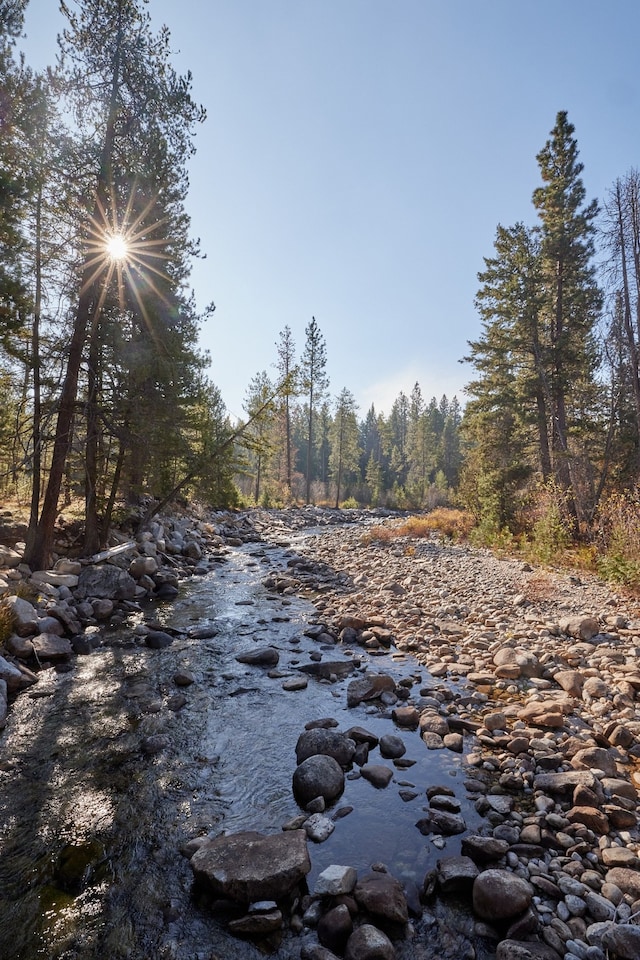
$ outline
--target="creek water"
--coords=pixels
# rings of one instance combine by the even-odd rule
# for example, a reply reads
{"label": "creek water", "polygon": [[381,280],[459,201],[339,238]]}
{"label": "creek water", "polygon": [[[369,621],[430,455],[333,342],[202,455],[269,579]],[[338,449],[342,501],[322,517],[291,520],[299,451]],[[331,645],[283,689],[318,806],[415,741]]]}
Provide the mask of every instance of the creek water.
{"label": "creek water", "polygon": [[[60,668],[42,670],[38,684],[16,699],[0,743],[0,957],[4,960],[223,960],[250,960],[264,955],[265,946],[233,938],[193,895],[191,869],[179,846],[192,837],[248,829],[271,834],[300,812],[291,790],[297,740],[307,721],[334,716],[341,730],[360,724],[378,735],[397,732],[404,739],[413,767],[395,770],[392,784],[380,790],[361,778],[347,780],[344,793],[328,814],[353,806],[325,843],[311,844],[310,890],[319,872],[331,863],[349,864],[364,872],[381,860],[395,876],[420,883],[439,857],[459,853],[459,841],[451,837],[442,852],[414,826],[426,807],[426,787],[439,783],[454,788],[469,828],[480,819],[466,797],[459,758],[447,751],[427,751],[417,732],[397,729],[380,706],[346,707],[348,678],[328,685],[310,677],[306,690],[288,691],[263,668],[238,663],[236,654],[267,644],[279,649],[281,673],[292,674],[319,645],[303,634],[315,612],[305,600],[272,594],[261,583],[267,573],[286,564],[286,550],[253,545],[236,548],[204,575],[187,580],[177,601],[145,613],[179,632],[171,647],[151,651],[134,632],[135,621],[108,633],[90,655],[77,657],[68,673]],[[471,921],[465,911],[442,904],[417,924],[414,939],[397,945],[399,958],[460,957],[460,936],[471,935]],[[425,669],[409,658],[387,656],[368,659],[359,651],[360,668],[428,682]],[[300,957],[301,938],[288,935],[268,952],[277,960]],[[178,668],[190,670],[196,681],[182,692],[172,680]],[[350,659],[339,646],[320,651],[326,660]],[[495,956],[478,942],[468,956]],[[399,790],[414,787],[418,797],[403,802]]]}

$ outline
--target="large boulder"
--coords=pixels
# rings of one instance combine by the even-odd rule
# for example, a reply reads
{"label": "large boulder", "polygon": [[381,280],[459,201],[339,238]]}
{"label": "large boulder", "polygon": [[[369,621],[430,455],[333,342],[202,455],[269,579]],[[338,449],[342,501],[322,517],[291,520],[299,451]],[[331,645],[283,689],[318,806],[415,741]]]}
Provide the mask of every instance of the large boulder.
{"label": "large boulder", "polygon": [[374,871],[358,880],[354,892],[354,896],[360,908],[379,919],[397,924],[406,924],[408,920],[408,907],[406,898],[402,885],[399,880],[387,873]]}
{"label": "large boulder", "polygon": [[78,584],[75,590],[75,594],[79,599],[94,598],[103,598],[123,600],[135,599],[136,593],[136,582],[127,572],[112,564],[89,566],[83,568],[78,578]]}
{"label": "large boulder", "polygon": [[339,763],[332,757],[317,754],[306,759],[297,767],[293,775],[293,792],[298,803],[303,807],[318,797],[323,797],[325,801],[332,801],[341,794],[344,788],[344,773]]}
{"label": "large boulder", "polygon": [[394,960],[396,953],[392,943],[384,933],[371,924],[362,924],[353,933],[348,940],[345,955],[345,960]]}
{"label": "large boulder", "polygon": [[527,882],[507,870],[493,869],[488,869],[479,874],[473,884],[473,907],[476,914],[485,920],[492,922],[510,919],[522,914],[530,905],[533,894],[533,888]]}
{"label": "large boulder", "polygon": [[279,900],[288,895],[304,878],[311,868],[306,836],[304,830],[294,830],[272,835],[265,835],[255,832],[243,832],[226,836],[221,836],[205,842],[192,857],[190,863],[196,878],[210,888],[215,894],[244,903],[267,900]]}
{"label": "large boulder", "polygon": [[356,749],[356,743],[345,734],[332,729],[314,728],[303,732],[298,739],[296,746],[296,758],[298,764],[314,755],[324,755],[333,757],[343,768],[349,767],[353,759]]}

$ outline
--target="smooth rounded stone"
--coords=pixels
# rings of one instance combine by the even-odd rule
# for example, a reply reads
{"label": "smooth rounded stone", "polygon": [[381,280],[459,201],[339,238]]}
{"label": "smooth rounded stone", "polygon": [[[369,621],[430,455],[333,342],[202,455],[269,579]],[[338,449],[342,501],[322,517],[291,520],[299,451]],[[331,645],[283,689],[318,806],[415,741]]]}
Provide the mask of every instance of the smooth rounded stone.
{"label": "smooth rounded stone", "polygon": [[279,660],[279,653],[273,646],[262,647],[236,655],[235,659],[239,662],[250,665],[267,666],[274,666],[278,664]]}
{"label": "smooth rounded stone", "polygon": [[203,843],[191,859],[190,864],[196,878],[210,888],[212,893],[245,903],[262,900],[278,900],[285,896],[309,873],[311,866],[307,844],[307,836],[304,830],[294,830],[272,835],[264,835],[254,832],[245,832],[214,838]]}
{"label": "smooth rounded stone", "polygon": [[393,777],[394,773],[392,769],[384,765],[378,764],[366,763],[360,769],[361,776],[377,788],[386,788]]}
{"label": "smooth rounded stone", "polygon": [[627,867],[615,867],[607,871],[605,878],[606,882],[617,886],[625,894],[632,896],[634,900],[640,898],[640,872]]}
{"label": "smooth rounded stone", "polygon": [[619,960],[637,960],[640,955],[640,927],[632,924],[611,924],[603,933],[601,940],[603,947],[607,950],[612,951]]}
{"label": "smooth rounded stone", "polygon": [[495,869],[484,870],[475,880],[473,887],[473,909],[482,919],[492,922],[513,918],[524,912],[530,905],[533,895],[533,889],[526,881],[505,870]]}
{"label": "smooth rounded stone", "polygon": [[462,753],[464,748],[464,739],[462,734],[456,732],[452,732],[445,735],[442,739],[443,744],[445,748],[453,752]]}
{"label": "smooth rounded stone", "polygon": [[310,839],[317,843],[323,842],[332,834],[335,829],[335,823],[329,818],[319,812],[313,814],[304,822],[304,829]]}
{"label": "smooth rounded stone", "polygon": [[318,938],[321,944],[334,951],[342,953],[349,937],[353,931],[353,922],[348,907],[344,904],[339,904],[323,914],[318,923],[317,930]]}
{"label": "smooth rounded stone", "polygon": [[572,697],[581,698],[584,681],[583,675],[578,670],[565,670],[556,672],[553,677],[554,681],[567,693]]}
{"label": "smooth rounded stone", "polygon": [[344,788],[344,773],[339,763],[332,757],[324,755],[313,755],[308,758],[298,765],[293,775],[293,792],[298,803],[303,806],[321,795],[326,801],[331,801],[340,795]]}
{"label": "smooth rounded stone", "polygon": [[587,700],[589,698],[595,699],[607,697],[609,693],[609,687],[600,677],[587,677],[584,682],[582,692],[583,699]]}
{"label": "smooth rounded stone", "polygon": [[419,724],[421,734],[424,740],[426,734],[434,734],[441,738],[450,732],[450,728],[447,719],[435,711],[429,710],[421,712]]}
{"label": "smooth rounded stone", "polygon": [[605,897],[592,891],[589,891],[585,894],[584,899],[587,909],[593,920],[602,922],[609,920],[613,921],[615,918],[615,905]]}
{"label": "smooth rounded stone", "polygon": [[392,943],[384,933],[371,924],[361,924],[351,935],[347,943],[345,954],[345,960],[395,960],[396,953]]}
{"label": "smooth rounded stone", "polygon": [[387,759],[397,759],[403,756],[406,752],[406,746],[401,738],[393,734],[385,734],[380,738],[379,745],[381,756]]}
{"label": "smooth rounded stone", "polygon": [[457,894],[471,890],[473,883],[479,872],[478,868],[471,858],[463,855],[444,858],[437,861],[436,875],[439,888],[443,894]]}
{"label": "smooth rounded stone", "polygon": [[353,893],[359,907],[373,916],[392,923],[404,925],[408,922],[408,907],[406,898],[402,885],[399,880],[387,873],[374,871],[357,880]]}
{"label": "smooth rounded stone", "polygon": [[483,718],[483,722],[486,729],[492,732],[496,730],[507,730],[507,718],[505,713],[501,711],[497,711],[485,715]]}
{"label": "smooth rounded stone", "polygon": [[28,601],[20,597],[13,595],[3,598],[3,606],[9,613],[13,629],[19,637],[28,637],[38,632],[38,625],[39,615],[34,606]]}
{"label": "smooth rounded stone", "polygon": [[463,838],[461,848],[462,854],[468,856],[476,863],[482,864],[496,861],[505,856],[509,848],[509,844],[506,840],[493,837],[488,837],[472,835]]}
{"label": "smooth rounded stone", "polygon": [[410,729],[416,729],[419,723],[419,713],[416,707],[408,705],[404,706],[396,707],[392,710],[392,718],[399,727]]}
{"label": "smooth rounded stone", "polygon": [[357,881],[357,872],[355,868],[350,866],[343,866],[334,864],[326,868],[318,875],[314,888],[314,895],[324,895],[337,896],[345,894],[350,894],[353,890]]}
{"label": "smooth rounded stone", "polygon": [[595,769],[603,771],[606,776],[615,777],[618,771],[615,758],[609,750],[599,747],[588,747],[576,752],[570,762],[572,767],[577,770],[593,770]]}
{"label": "smooth rounded stone", "polygon": [[183,687],[187,687],[193,684],[196,680],[192,672],[185,668],[180,668],[173,676],[173,681],[176,686]]}
{"label": "smooth rounded stone", "polygon": [[426,731],[422,733],[422,740],[428,750],[435,750],[444,749],[444,738],[438,734],[433,732]]}
{"label": "smooth rounded stone", "polygon": [[34,654],[34,649],[32,641],[29,637],[22,637],[13,632],[7,639],[4,644],[6,652],[10,654],[14,657],[20,660],[29,660]]}
{"label": "smooth rounded stone", "polygon": [[354,757],[356,749],[356,742],[346,735],[336,730],[317,727],[303,732],[298,739],[295,750],[298,764],[314,755],[323,755],[332,757],[344,768],[349,767]]}
{"label": "smooth rounded stone", "polygon": [[78,584],[78,575],[60,573],[55,571],[47,570],[34,571],[29,581],[37,585],[44,584],[48,584],[55,587],[62,587],[75,588]]}
{"label": "smooth rounded stone", "polygon": [[461,809],[461,802],[451,793],[437,792],[433,793],[429,791],[427,794],[429,799],[430,807],[452,813],[459,813]]}
{"label": "smooth rounded stone", "polygon": [[154,630],[149,630],[144,639],[145,645],[152,649],[157,650],[164,649],[171,645],[174,641],[174,637],[170,634],[164,631]]}
{"label": "smooth rounded stone", "polygon": [[304,676],[299,677],[291,677],[285,680],[282,684],[282,689],[286,691],[293,692],[306,689],[308,685],[308,679]]}
{"label": "smooth rounded stone", "polygon": [[601,858],[604,865],[610,868],[617,867],[627,867],[634,870],[640,869],[640,859],[637,853],[627,847],[614,846],[603,848],[600,853]]}
{"label": "smooth rounded stone", "polygon": [[583,824],[589,829],[598,835],[605,835],[609,833],[609,821],[606,815],[600,810],[596,808],[588,806],[574,806],[566,814],[567,819],[570,823],[577,824]]}

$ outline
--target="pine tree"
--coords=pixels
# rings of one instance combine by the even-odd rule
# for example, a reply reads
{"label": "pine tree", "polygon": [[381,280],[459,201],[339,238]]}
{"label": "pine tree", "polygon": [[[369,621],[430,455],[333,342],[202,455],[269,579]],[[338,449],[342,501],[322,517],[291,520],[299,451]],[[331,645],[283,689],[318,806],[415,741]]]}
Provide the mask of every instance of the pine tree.
{"label": "pine tree", "polygon": [[329,380],[326,371],[326,343],[315,318],[305,328],[306,341],[301,363],[301,386],[303,393],[306,397],[306,417],[307,421],[306,440],[306,502],[311,503],[311,487],[313,475],[314,429],[317,411],[324,397],[329,384]]}
{"label": "pine tree", "polygon": [[337,399],[334,419],[330,433],[331,449],[329,461],[331,475],[336,487],[335,508],[339,507],[345,482],[351,476],[357,474],[360,452],[358,440],[357,407],[354,396],[348,389],[344,387]]}
{"label": "pine tree", "polygon": [[[98,372],[93,365],[100,360],[100,329],[117,303],[120,313],[135,321],[142,338],[146,335],[163,351],[180,326],[181,288],[187,274],[186,257],[194,251],[186,238],[188,222],[181,204],[187,190],[186,161],[191,152],[194,126],[204,115],[189,97],[190,77],[178,77],[171,67],[168,31],[152,36],[149,19],[135,0],[83,0],[75,14],[65,2],[60,5],[69,23],[61,42],[61,60],[67,98],[80,135],[85,135],[83,167],[92,171],[84,180],[84,230],[86,242],[78,274],[78,289],[64,380],[59,405],[51,467],[42,511],[26,558],[34,567],[46,564],[50,553],[59,493],[72,438],[73,419],[80,372],[86,344],[91,343],[87,404],[89,414],[87,470],[87,550],[98,542],[95,505],[97,469]],[[123,235],[130,244],[123,270],[118,269],[106,246],[110,235]]]}
{"label": "pine tree", "polygon": [[585,205],[586,192],[581,177],[583,166],[578,160],[578,149],[573,127],[564,111],[560,111],[549,139],[537,157],[543,185],[534,190],[533,203],[540,219],[540,253],[546,294],[542,310],[542,321],[547,342],[548,360],[546,371],[551,416],[550,443],[552,465],[556,480],[565,495],[570,516],[577,517],[577,480],[572,468],[571,430],[581,412],[580,392],[592,385],[598,360],[594,330],[602,304],[602,296],[596,282],[593,262],[595,225],[598,209],[596,200]]}

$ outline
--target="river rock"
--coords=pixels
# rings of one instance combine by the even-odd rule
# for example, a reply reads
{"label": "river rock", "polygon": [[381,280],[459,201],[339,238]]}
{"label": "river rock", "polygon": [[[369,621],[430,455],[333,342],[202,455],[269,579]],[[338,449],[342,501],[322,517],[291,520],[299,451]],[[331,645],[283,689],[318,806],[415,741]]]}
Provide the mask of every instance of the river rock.
{"label": "river rock", "polygon": [[196,879],[204,883],[216,894],[245,903],[262,900],[278,900],[290,893],[303,879],[311,869],[306,836],[304,830],[295,830],[267,836],[256,832],[244,832],[215,838],[204,843],[191,859],[190,863]]}
{"label": "river rock", "polygon": [[479,874],[473,885],[473,909],[482,919],[493,922],[514,918],[524,912],[530,905],[533,894],[532,887],[524,880],[506,870],[494,869],[488,869]]}
{"label": "river rock", "polygon": [[324,755],[313,755],[298,765],[293,775],[293,792],[298,803],[303,807],[310,802],[320,796],[327,801],[333,800],[341,794],[344,788],[344,773],[339,763],[332,757]]}
{"label": "river rock", "polygon": [[397,759],[403,756],[406,752],[406,746],[401,738],[393,734],[385,734],[380,738],[379,745],[380,753],[384,758],[393,759]]}
{"label": "river rock", "polygon": [[392,677],[384,674],[367,674],[366,676],[352,681],[349,684],[347,690],[347,703],[348,707],[354,707],[362,702],[376,699],[382,696],[385,692],[394,693],[396,685]]}
{"label": "river rock", "polygon": [[396,953],[392,943],[384,933],[371,924],[361,924],[348,939],[345,954],[345,960],[395,960]]}
{"label": "river rock", "polygon": [[321,917],[317,928],[318,938],[321,944],[338,953],[342,953],[349,937],[353,931],[353,922],[348,907],[343,902],[330,909]]}
{"label": "river rock", "polygon": [[6,680],[0,679],[0,729],[5,729],[8,710],[8,693]]}
{"label": "river rock", "polygon": [[621,960],[637,960],[640,955],[640,927],[630,924],[611,924],[603,933],[601,942],[605,949],[613,952],[615,956]]}
{"label": "river rock", "polygon": [[13,664],[8,661],[4,657],[0,656],[0,679],[5,682],[8,693],[15,693],[32,685],[38,679],[30,671],[24,672]]}
{"label": "river rock", "polygon": [[346,768],[351,765],[356,749],[356,743],[345,734],[332,729],[314,728],[303,732],[298,739],[296,746],[296,757],[298,765],[312,755],[324,755],[332,757],[339,763],[341,767]]}
{"label": "river rock", "polygon": [[283,925],[283,915],[275,904],[271,909],[253,910],[241,917],[230,920],[228,926],[231,933],[241,936],[263,936],[269,933],[282,929]]}
{"label": "river rock", "polygon": [[99,566],[88,566],[83,568],[78,578],[78,584],[74,592],[79,599],[94,598],[104,598],[122,600],[130,600],[136,597],[136,582],[127,572],[112,564],[107,563]]}
{"label": "river rock", "polygon": [[393,777],[393,770],[385,765],[379,764],[366,763],[361,766],[360,770],[362,777],[371,783],[377,788],[385,788],[390,782]]}
{"label": "river rock", "polygon": [[438,860],[436,874],[439,888],[443,894],[458,894],[471,890],[474,882],[479,873],[478,868],[470,857],[464,856],[454,856]]}
{"label": "river rock", "polygon": [[241,663],[252,665],[267,666],[275,666],[279,661],[279,653],[275,647],[267,646],[236,655],[235,660]]}
{"label": "river rock", "polygon": [[635,900],[640,899],[640,872],[627,867],[615,867],[607,871],[606,878],[606,882],[617,886],[624,894],[628,894]]}
{"label": "river rock", "polygon": [[357,881],[357,872],[354,867],[334,864],[326,868],[318,875],[314,889],[314,894],[318,896],[339,896],[345,894],[350,894],[353,890]]}
{"label": "river rock", "polygon": [[0,544],[0,567],[5,568],[16,568],[22,561],[22,557],[19,552],[10,547]]}
{"label": "river rock", "polygon": [[13,626],[14,632],[21,637],[28,637],[37,633],[39,616],[34,606],[29,602],[18,596],[12,595],[3,599],[3,606],[9,610]]}
{"label": "river rock", "polygon": [[561,619],[559,626],[561,631],[577,639],[582,640],[587,642],[593,639],[599,632],[600,628],[598,620],[593,617],[587,616],[572,616]]}
{"label": "river rock", "polygon": [[589,747],[580,750],[573,756],[570,762],[572,767],[577,770],[591,770],[595,769],[602,770],[608,777],[615,777],[618,772],[616,761],[610,751],[600,747]]}
{"label": "river rock", "polygon": [[163,649],[171,645],[175,638],[170,634],[164,631],[156,630],[149,630],[144,639],[145,644],[151,649],[158,650]]}
{"label": "river rock", "polygon": [[358,880],[354,890],[354,896],[361,909],[382,920],[404,925],[408,922],[408,906],[402,885],[399,880],[387,873],[373,871]]}
{"label": "river rock", "polygon": [[475,863],[482,864],[496,861],[505,856],[509,848],[509,843],[505,840],[492,837],[487,837],[475,835],[466,836],[462,841],[461,850],[463,855],[470,857]]}
{"label": "river rock", "polygon": [[33,649],[38,658],[42,660],[56,661],[69,659],[73,651],[70,641],[66,638],[52,634],[42,633],[32,638]]}
{"label": "river rock", "polygon": [[496,951],[496,960],[562,960],[560,954],[550,946],[544,943],[538,942],[524,941],[512,939],[505,939],[498,944]]}
{"label": "river rock", "polygon": [[324,842],[333,832],[335,828],[335,823],[327,817],[318,812],[313,814],[304,823],[304,829],[309,839],[317,843]]}

